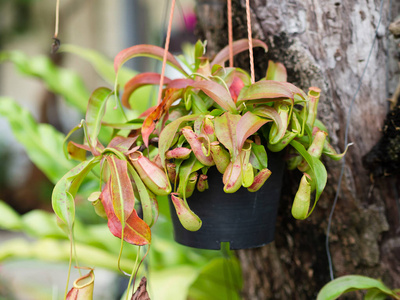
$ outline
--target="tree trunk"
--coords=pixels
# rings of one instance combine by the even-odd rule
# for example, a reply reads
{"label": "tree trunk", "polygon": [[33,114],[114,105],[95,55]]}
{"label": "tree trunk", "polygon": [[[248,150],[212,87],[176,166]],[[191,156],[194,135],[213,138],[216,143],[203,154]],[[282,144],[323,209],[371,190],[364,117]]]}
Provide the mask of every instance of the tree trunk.
{"label": "tree trunk", "polygon": [[[347,115],[365,65],[374,38],[380,15],[380,0],[357,0],[315,1],[307,0],[251,0],[251,9],[253,36],[266,42],[270,48],[267,55],[256,49],[255,54],[256,75],[260,78],[264,76],[269,58],[284,63],[288,71],[288,80],[307,91],[309,86],[316,86],[322,89],[318,118],[328,127],[332,143],[338,151],[343,151]],[[335,276],[358,274],[379,278],[392,287],[400,287],[400,252],[398,196],[399,177],[372,178],[362,164],[362,158],[380,139],[382,126],[389,107],[387,91],[395,91],[394,80],[388,80],[396,71],[398,64],[392,60],[393,52],[389,46],[393,39],[389,39],[385,29],[388,25],[389,2],[384,0],[381,24],[377,32],[377,37],[363,81],[352,108],[349,126],[349,141],[354,143],[347,154],[341,190],[333,217],[330,239],[330,244]],[[301,175],[295,171],[287,172],[278,217],[275,242],[258,249],[242,250],[237,253],[241,261],[245,283],[243,294],[245,299],[314,299],[321,287],[330,280],[325,244],[328,219],[338,185],[341,163],[327,160],[328,183],[315,211],[306,221],[296,221],[291,217],[290,208]],[[207,39],[209,55],[227,45],[226,0],[197,0],[198,34],[202,39]],[[234,40],[247,37],[244,0],[233,0],[233,14]],[[245,68],[248,64],[248,54],[243,54],[235,60],[236,64]],[[400,11],[400,3],[392,3],[391,16],[397,16]]]}

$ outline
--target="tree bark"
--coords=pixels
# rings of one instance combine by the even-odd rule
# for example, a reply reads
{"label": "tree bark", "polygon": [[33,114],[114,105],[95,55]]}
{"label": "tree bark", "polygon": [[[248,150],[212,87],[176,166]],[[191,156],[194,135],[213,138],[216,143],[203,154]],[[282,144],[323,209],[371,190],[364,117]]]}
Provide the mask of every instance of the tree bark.
{"label": "tree bark", "polygon": [[[322,89],[318,117],[328,128],[332,143],[338,151],[343,151],[347,115],[364,69],[380,17],[380,1],[366,0],[353,1],[349,0],[323,1],[301,0],[251,0],[251,9],[253,36],[266,42],[270,48],[267,55],[255,49],[256,78],[264,77],[269,58],[284,63],[288,71],[288,80],[307,91],[309,86],[316,86]],[[377,32],[377,39],[359,91],[352,108],[349,126],[349,141],[354,143],[347,153],[341,190],[333,217],[330,239],[330,244],[335,276],[358,274],[379,278],[392,287],[400,288],[400,250],[398,196],[399,177],[372,178],[362,164],[362,158],[380,139],[382,126],[389,107],[387,99],[395,88],[394,72],[398,72],[398,64],[393,61],[393,47],[389,47],[393,39],[388,39],[386,29],[388,25],[389,2],[384,0],[381,24]],[[338,185],[341,163],[325,160],[328,172],[328,183],[315,211],[306,221],[295,221],[289,211],[301,175],[293,171],[286,174],[277,224],[275,242],[258,249],[238,251],[245,282],[243,293],[244,299],[314,299],[322,286],[330,280],[325,242],[328,219]],[[226,0],[197,0],[198,36],[208,41],[208,51],[211,55],[227,44]],[[233,13],[234,39],[246,38],[245,0],[233,0]],[[235,65],[247,68],[249,55],[244,54],[235,59]],[[392,3],[391,16],[397,16],[400,12],[400,3]]]}

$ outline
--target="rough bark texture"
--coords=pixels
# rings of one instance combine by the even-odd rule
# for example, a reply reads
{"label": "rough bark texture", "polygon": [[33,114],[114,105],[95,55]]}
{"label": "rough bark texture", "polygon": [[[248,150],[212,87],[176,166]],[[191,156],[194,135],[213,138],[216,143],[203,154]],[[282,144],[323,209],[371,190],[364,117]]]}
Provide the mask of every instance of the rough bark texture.
{"label": "rough bark texture", "polygon": [[[338,151],[343,151],[346,119],[350,104],[365,65],[379,19],[380,1],[364,0],[353,1],[347,0],[339,1],[285,0],[281,1],[251,0],[253,36],[268,42],[269,54],[255,51],[256,71],[258,77],[264,77],[268,59],[283,62],[288,69],[289,81],[306,90],[311,86],[319,86],[323,92],[319,107],[319,117],[328,127],[332,143]],[[381,136],[381,129],[388,111],[387,90],[394,92],[396,82],[395,75],[398,65],[393,59],[395,48],[388,45],[393,39],[388,39],[386,29],[388,25],[389,2],[384,1],[382,19],[373,52],[360,89],[351,112],[349,141],[354,143],[347,154],[341,191],[333,218],[330,243],[335,275],[360,274],[380,278],[390,286],[400,287],[400,251],[398,197],[399,178],[393,177],[373,178],[363,167],[361,158],[377,143]],[[291,202],[297,189],[299,173],[287,172],[277,225],[275,242],[262,248],[237,252],[242,264],[245,283],[243,294],[245,299],[314,299],[318,291],[329,279],[329,273],[325,245],[327,223],[337,187],[341,162],[326,161],[328,172],[328,184],[313,215],[305,221],[295,221],[290,215]],[[199,36],[208,40],[208,50],[211,55],[227,44],[226,13],[226,0],[211,1],[197,0],[197,11],[199,19],[198,30]],[[234,28],[234,39],[246,38],[245,0],[233,0]],[[236,59],[236,64],[245,67],[248,63],[248,56],[244,54]],[[393,3],[391,15],[395,17],[400,13],[400,3]]]}

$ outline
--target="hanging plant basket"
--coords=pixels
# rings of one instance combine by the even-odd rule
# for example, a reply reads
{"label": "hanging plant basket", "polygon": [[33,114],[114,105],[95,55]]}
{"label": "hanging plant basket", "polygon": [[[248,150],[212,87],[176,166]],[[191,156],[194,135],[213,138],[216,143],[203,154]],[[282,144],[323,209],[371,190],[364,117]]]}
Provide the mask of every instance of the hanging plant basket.
{"label": "hanging plant basket", "polygon": [[228,194],[223,191],[222,175],[214,168],[209,168],[208,177],[209,189],[203,192],[195,191],[191,197],[187,199],[189,205],[193,212],[197,214],[202,221],[202,227],[197,231],[188,231],[181,225],[171,200],[169,201],[174,230],[174,237],[175,241],[183,245],[203,249],[208,249],[219,250],[221,247],[221,242],[230,242],[230,249],[244,249],[260,247],[274,241],[275,226],[282,183],[282,179],[284,168],[284,163],[281,153],[268,153],[268,163],[272,174],[261,189],[256,192],[252,193],[243,188],[232,194]]}

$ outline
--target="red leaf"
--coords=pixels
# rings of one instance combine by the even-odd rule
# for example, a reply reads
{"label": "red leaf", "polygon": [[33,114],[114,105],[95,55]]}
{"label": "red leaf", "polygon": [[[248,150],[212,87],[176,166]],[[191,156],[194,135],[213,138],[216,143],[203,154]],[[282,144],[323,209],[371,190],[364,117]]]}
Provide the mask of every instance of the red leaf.
{"label": "red leaf", "polygon": [[237,139],[237,147],[239,152],[241,151],[244,143],[247,138],[253,134],[258,131],[258,129],[266,123],[270,121],[270,120],[262,118],[256,115],[249,111],[242,116],[237,125],[236,133]]}
{"label": "red leaf", "polygon": [[224,191],[226,193],[233,193],[235,192],[241,187],[242,183],[242,179],[243,175],[242,172],[241,157],[237,156],[234,162],[230,162],[223,175]]}
{"label": "red leaf", "polygon": [[[135,210],[133,210],[131,214],[128,218],[125,223],[124,236],[124,240],[129,243],[135,245],[140,245],[138,246],[149,244],[151,240],[151,232],[149,227],[143,220],[139,218]],[[117,217],[114,212],[111,196],[111,180],[109,180],[103,190],[100,197],[102,203],[106,212],[108,220],[108,226],[111,233],[116,237],[121,238],[122,227],[120,221]]]}
{"label": "red leaf", "polygon": [[124,153],[131,149],[132,145],[134,144],[138,137],[131,137],[115,136],[110,142],[108,145],[109,148],[113,148],[119,151]]}
{"label": "red leaf", "polygon": [[236,102],[241,90],[244,86],[243,80],[238,77],[234,77],[233,81],[229,88],[229,89],[231,96],[235,103],[237,103]]}
{"label": "red leaf", "polygon": [[266,169],[262,169],[254,178],[254,180],[251,186],[249,188],[248,186],[248,191],[252,192],[256,192],[257,191],[261,188],[272,173],[269,169],[265,168]]}
{"label": "red leaf", "polygon": [[182,130],[182,133],[190,145],[190,147],[198,160],[203,164],[206,166],[212,166],[215,164],[212,158],[211,154],[207,155],[204,153],[202,147],[204,147],[202,141],[200,141],[199,137],[189,126],[188,128],[184,127]]}
{"label": "red leaf", "polygon": [[129,217],[134,209],[134,204],[135,200],[133,190],[130,179],[128,174],[127,161],[121,160],[113,156],[106,156],[106,158],[111,175],[111,189],[112,203],[114,211],[119,220],[124,221]]}
{"label": "red leaf", "polygon": [[271,80],[263,80],[255,83],[247,88],[243,88],[240,94],[236,105],[238,106],[245,101],[250,100],[254,100],[261,99],[261,103],[270,101],[274,101],[269,99],[294,99],[294,95],[297,94],[304,99],[308,99],[307,98],[306,94],[301,90],[292,84],[291,83],[275,81]]}
{"label": "red leaf", "polygon": [[[129,101],[129,99],[133,92],[137,89],[143,86],[148,85],[156,85],[160,83],[160,81],[161,75],[157,73],[153,73],[147,72],[149,73],[142,73],[137,75],[130,80],[125,84],[124,91],[123,95],[121,100],[123,105],[128,108],[131,108]],[[166,85],[170,82],[170,78],[164,77],[164,84]]]}
{"label": "red leaf", "polygon": [[[135,151],[129,155],[130,161],[136,171],[140,177],[140,180],[155,194],[160,196],[164,196],[168,195],[171,191],[171,186],[164,170],[158,167],[155,163],[151,161],[139,151]],[[135,182],[137,180],[134,178]]]}
{"label": "red leaf", "polygon": [[183,147],[178,147],[173,149],[172,149],[167,152],[166,153],[165,157],[167,158],[165,159],[187,159],[192,151],[193,150]]}
{"label": "red leaf", "polygon": [[158,106],[153,106],[147,109],[147,110],[140,114],[138,118],[140,119],[148,117],[157,107]]}
{"label": "red leaf", "polygon": [[237,68],[223,67],[218,67],[217,69],[216,67],[212,75],[217,76],[223,79],[228,86],[230,86],[236,77],[242,80],[246,86],[250,85],[251,83],[251,79],[250,75],[243,70]]}
{"label": "red leaf", "polygon": [[89,146],[76,143],[72,141],[70,141],[68,142],[74,145],[74,146],[78,148],[83,149],[90,152],[91,150],[91,148]]}
{"label": "red leaf", "polygon": [[167,88],[175,88],[180,89],[185,88],[195,82],[191,79],[186,79],[179,78],[181,79],[176,79],[172,80],[167,84]]}
{"label": "red leaf", "polygon": [[232,113],[236,113],[237,111],[235,103],[232,98],[230,94],[225,87],[213,81],[200,81],[196,82],[191,85],[193,88],[197,88],[201,90],[205,93],[224,109]]}
{"label": "red leaf", "polygon": [[148,142],[150,134],[154,131],[155,125],[164,115],[168,113],[168,111],[172,104],[174,102],[182,96],[182,90],[172,89],[168,89],[165,94],[165,96],[163,100],[146,118],[143,123],[142,129],[141,131],[143,139],[144,144],[148,147]]}
{"label": "red leaf", "polygon": [[[225,46],[219,53],[218,52],[211,63],[211,65],[216,65],[214,64],[223,65],[229,58],[229,46]],[[233,55],[236,55],[241,52],[248,50],[249,48],[248,40],[246,39],[240,39],[242,40],[238,40],[233,43]],[[260,40],[257,39],[253,39],[253,48],[256,47],[263,47],[266,53],[268,51],[268,47],[265,43]]]}
{"label": "red leaf", "polygon": [[[163,59],[164,49],[158,46],[141,44],[142,45],[136,45],[125,49],[118,53],[114,60],[114,69],[117,74],[120,67],[128,60],[134,57],[141,56],[156,58],[156,59],[161,60]],[[179,63],[172,54],[168,52],[167,55],[167,63],[173,67],[187,77],[187,74],[181,67]]]}

